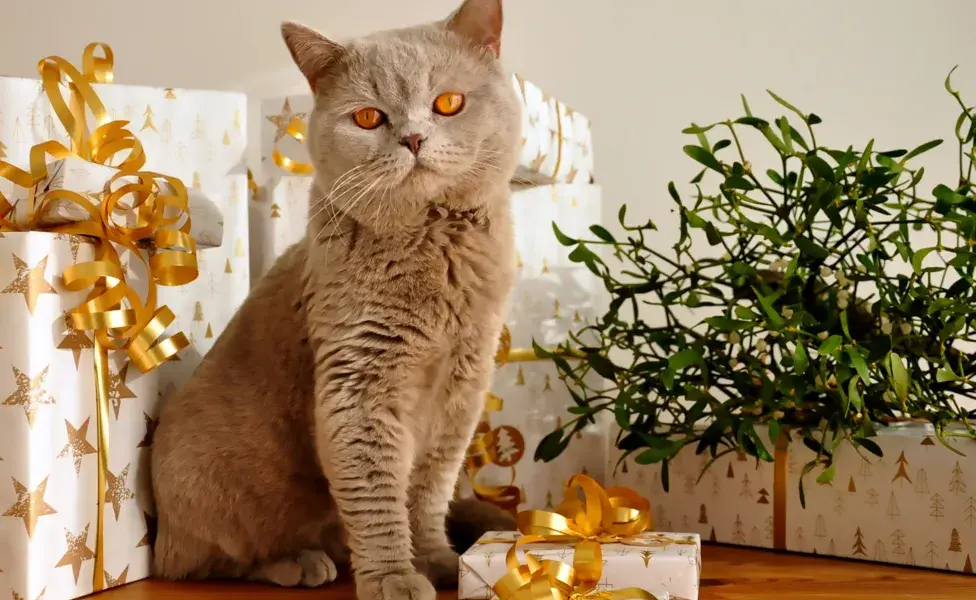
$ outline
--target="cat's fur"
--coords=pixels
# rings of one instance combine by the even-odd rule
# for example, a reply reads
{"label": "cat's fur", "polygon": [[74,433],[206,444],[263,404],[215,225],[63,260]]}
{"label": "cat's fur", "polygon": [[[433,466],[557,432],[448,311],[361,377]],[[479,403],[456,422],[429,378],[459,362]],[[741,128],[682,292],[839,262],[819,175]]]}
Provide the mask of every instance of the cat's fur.
{"label": "cat's fur", "polygon": [[[520,124],[519,103],[498,59],[502,23],[501,0],[468,0],[444,22],[372,35],[341,46],[302,26],[285,23],[282,32],[297,64],[316,91],[316,107],[310,118],[308,145],[316,169],[307,239],[287,251],[255,289],[185,387],[164,405],[155,435],[152,469],[159,520],[154,572],[165,578],[245,577],[287,585],[318,585],[335,578],[335,564],[351,560],[360,600],[434,600],[434,584],[456,583],[458,563],[445,532],[445,521],[466,447],[476,425],[493,367],[492,359],[514,276],[514,251],[508,184],[514,172]],[[453,514],[487,520],[482,526],[507,529],[513,522],[505,512],[462,502]],[[434,98],[447,91],[466,94],[465,106],[458,116],[446,117],[432,113]],[[376,130],[358,129],[350,115],[363,107],[378,107],[390,118]],[[400,141],[413,133],[426,138],[416,156]],[[455,521],[450,528],[471,540],[473,524]]]}

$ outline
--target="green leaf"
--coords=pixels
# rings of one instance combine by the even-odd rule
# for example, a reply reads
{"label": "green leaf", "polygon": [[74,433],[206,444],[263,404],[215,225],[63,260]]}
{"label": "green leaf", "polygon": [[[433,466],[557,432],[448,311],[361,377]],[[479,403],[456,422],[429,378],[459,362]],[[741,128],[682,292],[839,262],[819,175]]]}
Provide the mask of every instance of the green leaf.
{"label": "green leaf", "polygon": [[800,110],[773,92],[767,89],[767,93],[778,103],[782,106],[793,112],[805,120],[806,117]]}
{"label": "green leaf", "polygon": [[729,189],[735,189],[747,191],[755,190],[755,186],[750,182],[744,178],[739,176],[731,176],[724,181],[724,186]]}
{"label": "green leaf", "polygon": [[888,362],[891,379],[896,396],[901,402],[905,402],[907,398],[909,387],[909,376],[903,360],[898,354],[891,351]]}
{"label": "green leaf", "polygon": [[785,278],[788,280],[796,272],[798,265],[798,257],[793,257],[788,264],[785,273]]}
{"label": "green leaf", "polygon": [[588,364],[592,369],[607,380],[616,381],[617,368],[608,358],[596,352],[587,353],[586,359]]}
{"label": "green leaf", "polygon": [[722,238],[714,224],[710,222],[707,222],[704,227],[708,243],[712,246],[716,246],[722,243]]}
{"label": "green leaf", "polygon": [[933,251],[937,249],[937,247],[927,247],[916,251],[912,257],[911,262],[914,272],[920,276],[922,273],[922,264],[927,256]]}
{"label": "green leaf", "polygon": [[706,126],[700,126],[694,124],[684,129],[683,129],[681,133],[694,135],[701,134],[707,132],[716,126],[714,124]]}
{"label": "green leaf", "polygon": [[850,404],[853,406],[856,412],[861,412],[863,409],[863,401],[857,387],[857,384],[860,378],[859,374],[851,378],[848,387],[848,396]]}
{"label": "green leaf", "polygon": [[548,462],[553,460],[559,456],[568,446],[572,438],[571,434],[566,437],[561,429],[557,429],[544,437],[536,448],[534,459],[540,461]]}
{"label": "green leaf", "polygon": [[599,238],[604,241],[611,243],[615,243],[616,241],[614,237],[603,227],[599,225],[593,225],[590,227],[590,231]]}
{"label": "green leaf", "polygon": [[832,354],[839,348],[843,341],[843,338],[839,335],[833,335],[824,340],[817,353],[821,356],[824,356]]}
{"label": "green leaf", "polygon": [[870,439],[863,437],[853,437],[852,441],[878,457],[883,457],[883,451],[877,443]]}
{"label": "green leaf", "polygon": [[736,120],[735,123],[742,124],[750,126],[761,129],[769,127],[769,123],[762,119],[751,116],[743,117]]}
{"label": "green leaf", "polygon": [[834,172],[827,162],[815,155],[805,157],[805,162],[815,176],[833,183],[835,180]]}
{"label": "green leaf", "polygon": [[816,478],[817,483],[822,484],[826,484],[831,483],[834,479],[836,475],[836,466],[832,463]]}
{"label": "green leaf", "polygon": [[736,320],[723,317],[711,317],[704,320],[706,324],[719,331],[739,331],[751,328],[754,324],[749,321]]}
{"label": "green leaf", "polygon": [[793,359],[794,363],[794,368],[797,375],[802,376],[806,371],[809,363],[807,354],[804,346],[802,342],[798,342],[796,345],[795,351]]}
{"label": "green leaf", "polygon": [[866,385],[869,385],[871,380],[869,371],[865,360],[855,347],[851,346],[847,346],[845,350],[850,358],[851,362]]}
{"label": "green leaf", "polygon": [[960,379],[948,366],[942,368],[937,371],[936,376],[937,382],[941,383],[957,381]]}
{"label": "green leaf", "polygon": [[840,311],[840,318],[842,330],[844,333],[847,339],[852,339],[849,328],[848,317],[848,312],[845,308]]}
{"label": "green leaf", "polygon": [[780,422],[777,420],[771,420],[768,424],[768,437],[771,443],[775,446],[780,435],[782,430]]}
{"label": "green leaf", "polygon": [[599,260],[598,256],[582,244],[578,244],[576,248],[568,255],[569,260],[578,263],[584,263],[595,262]]}
{"label": "green leaf", "polygon": [[745,111],[746,115],[751,117],[752,115],[749,105],[744,94],[740,94],[741,99],[744,111]]}
{"label": "green leaf", "polygon": [[661,468],[661,472],[660,476],[661,478],[662,488],[666,494],[670,489],[669,460],[665,459],[662,463]]}
{"label": "green leaf", "polygon": [[804,237],[797,237],[794,241],[801,252],[821,261],[829,257],[829,252],[823,247],[809,239]]}
{"label": "green leaf", "polygon": [[911,159],[937,147],[944,142],[940,139],[936,139],[923,144],[910,151],[901,159],[900,163],[904,164]]}
{"label": "green leaf", "polygon": [[577,244],[577,240],[571,238],[562,233],[557,224],[553,221],[552,226],[555,236],[561,245],[570,246]]}
{"label": "green leaf", "polygon": [[711,152],[699,146],[687,145],[683,149],[687,155],[703,165],[724,175],[722,165]]}
{"label": "green leaf", "polygon": [[703,360],[701,354],[696,350],[692,348],[688,348],[668,358],[669,369],[673,371],[679,371],[693,364],[703,364]]}
{"label": "green leaf", "polygon": [[815,125],[819,124],[823,122],[821,118],[817,114],[811,113],[806,117],[806,122],[810,125]]}
{"label": "green leaf", "polygon": [[681,446],[678,444],[671,444],[662,448],[650,448],[638,455],[635,459],[636,464],[645,465],[660,462],[674,456]]}
{"label": "green leaf", "polygon": [[951,77],[952,75],[958,67],[956,64],[950,71],[945,80],[945,88],[950,94],[954,95],[957,93],[955,89],[954,91],[951,86]]}
{"label": "green leaf", "polygon": [[775,325],[780,326],[784,323],[783,319],[779,313],[772,307],[772,299],[776,295],[768,297],[762,295],[759,291],[754,288],[754,292],[757,300],[770,321],[772,321]]}
{"label": "green leaf", "polygon": [[757,316],[752,310],[745,306],[737,305],[735,308],[735,315],[741,319],[750,321],[755,320],[756,316]]}

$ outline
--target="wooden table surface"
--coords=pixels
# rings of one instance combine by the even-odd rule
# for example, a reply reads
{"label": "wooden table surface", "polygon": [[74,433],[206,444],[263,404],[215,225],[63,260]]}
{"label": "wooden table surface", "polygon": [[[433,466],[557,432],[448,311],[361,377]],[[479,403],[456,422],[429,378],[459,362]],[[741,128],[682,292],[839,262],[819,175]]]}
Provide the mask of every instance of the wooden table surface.
{"label": "wooden table surface", "polygon": [[[972,576],[808,556],[710,545],[704,547],[702,582],[700,600],[885,600],[919,599],[938,600],[976,599],[976,577]],[[349,583],[332,585],[316,590],[290,590],[254,585],[217,582],[181,584],[153,581],[141,581],[97,595],[98,600],[225,600],[260,597],[275,600],[356,600],[353,588]],[[456,592],[443,592],[438,600],[457,598]]]}

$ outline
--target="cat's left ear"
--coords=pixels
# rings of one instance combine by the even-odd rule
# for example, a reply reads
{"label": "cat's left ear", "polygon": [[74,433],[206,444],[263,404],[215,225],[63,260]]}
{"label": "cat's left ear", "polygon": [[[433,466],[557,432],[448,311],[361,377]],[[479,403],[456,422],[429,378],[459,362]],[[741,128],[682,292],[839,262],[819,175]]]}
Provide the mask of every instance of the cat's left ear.
{"label": "cat's left ear", "polygon": [[445,21],[446,27],[469,40],[477,46],[485,47],[491,50],[496,57],[500,56],[500,52],[503,22],[502,0],[464,0],[463,4]]}
{"label": "cat's left ear", "polygon": [[316,82],[326,71],[344,52],[344,48],[311,28],[294,22],[284,22],[281,26],[282,36],[294,60],[314,91],[316,87]]}

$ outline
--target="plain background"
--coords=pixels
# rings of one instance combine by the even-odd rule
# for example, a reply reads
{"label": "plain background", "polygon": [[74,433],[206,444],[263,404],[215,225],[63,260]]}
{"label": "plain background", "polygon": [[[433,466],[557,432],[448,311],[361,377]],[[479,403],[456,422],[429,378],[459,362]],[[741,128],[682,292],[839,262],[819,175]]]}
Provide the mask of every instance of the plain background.
{"label": "plain background", "polygon": [[[620,203],[627,203],[634,216],[654,218],[662,227],[660,244],[667,247],[673,239],[667,181],[686,182],[696,169],[680,148],[689,141],[679,131],[691,121],[701,123],[741,115],[739,93],[748,95],[755,113],[775,118],[781,110],[764,95],[767,87],[823,118],[819,142],[841,146],[861,145],[876,137],[878,147],[911,147],[934,137],[951,137],[957,111],[941,85],[949,69],[959,63],[955,84],[976,104],[976,1],[970,0],[604,0],[507,0],[503,55],[508,65],[590,117],[594,123],[597,178],[605,188],[604,220],[613,221]],[[456,6],[456,0],[166,0],[162,2],[104,0],[36,2],[5,0],[0,48],[0,74],[33,77],[38,59],[55,53],[77,62],[85,43],[104,40],[115,52],[117,83],[245,91],[251,96],[250,126],[253,140],[258,131],[257,99],[303,92],[305,85],[279,37],[280,20],[298,20],[339,39],[377,30],[443,18]],[[925,160],[928,173],[954,183],[954,151],[948,144]]]}

